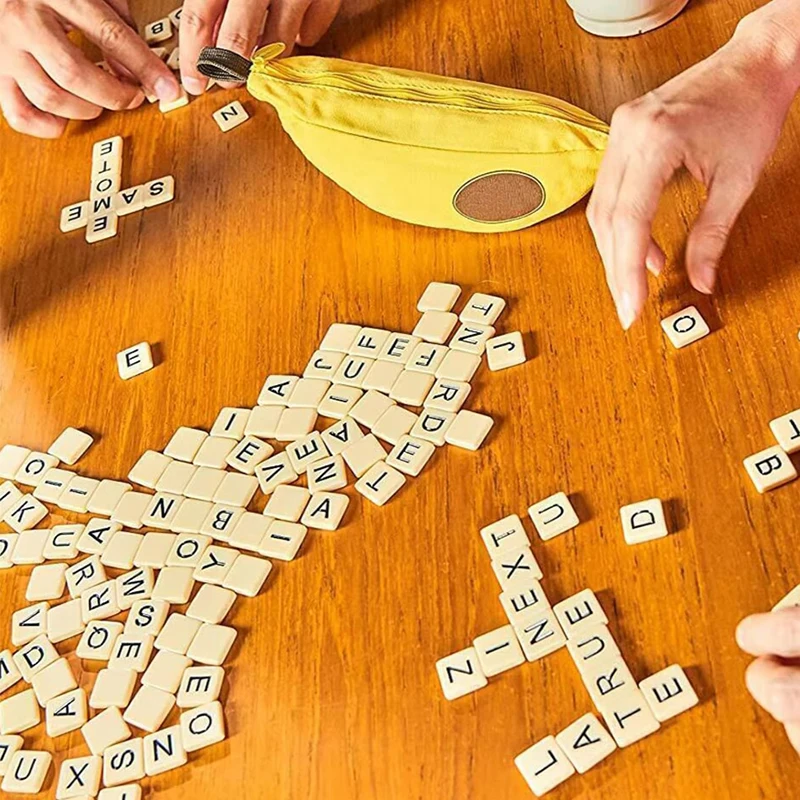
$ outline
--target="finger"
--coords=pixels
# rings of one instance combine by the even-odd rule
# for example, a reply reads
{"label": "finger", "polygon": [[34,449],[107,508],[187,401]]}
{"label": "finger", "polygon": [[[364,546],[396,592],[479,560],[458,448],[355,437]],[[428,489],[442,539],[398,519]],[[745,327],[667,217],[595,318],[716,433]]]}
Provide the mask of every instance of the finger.
{"label": "finger", "polygon": [[341,0],[313,0],[302,20],[297,40],[302,47],[309,47],[315,45],[328,30],[341,7]]}
{"label": "finger", "polygon": [[661,195],[677,166],[661,151],[645,155],[641,149],[629,162],[626,169],[612,216],[612,229],[613,251],[611,270],[617,290],[617,311],[623,328],[627,331],[639,315],[646,300],[648,291],[645,273],[645,260],[649,252],[652,239],[652,227]]}
{"label": "finger", "polygon": [[791,722],[785,724],[785,729],[790,742],[800,756],[800,722]]}
{"label": "finger", "polygon": [[[169,68],[156,56],[134,30],[110,7],[100,0],[57,0],[53,6],[64,18],[81,29],[103,52],[126,67],[135,77],[147,93],[165,101],[175,100],[180,93],[179,84]],[[132,98],[124,107],[129,107]]]}
{"label": "finger", "polygon": [[654,239],[651,238],[645,260],[646,268],[656,277],[660,275],[663,270],[666,263],[666,257],[663,251]]}
{"label": "finger", "polygon": [[229,0],[227,7],[223,15],[216,42],[217,46],[237,53],[248,59],[251,57],[264,27],[267,10],[267,2],[263,0]]}
{"label": "finger", "polygon": [[136,24],[130,12],[128,4],[125,0],[105,0],[116,12],[132,29],[137,30]]}
{"label": "finger", "polygon": [[765,656],[755,659],[746,670],[746,686],[755,700],[779,722],[800,722],[800,668],[784,664],[774,658]]}
{"label": "finger", "polygon": [[281,42],[286,45],[285,57],[290,55],[297,39],[304,16],[310,4],[310,0],[299,0],[299,2],[286,2],[286,0],[275,0],[268,12],[263,40],[268,43]]}
{"label": "finger", "polygon": [[47,24],[30,48],[31,53],[56,84],[89,102],[102,107],[114,110],[121,110],[141,102],[142,96],[140,87],[125,82],[103,70],[90,61],[80,49],[70,41],[54,19],[51,24]]}
{"label": "finger", "polygon": [[102,113],[102,107],[86,101],[59,87],[47,74],[33,57],[27,53],[22,53],[15,63],[14,76],[21,91],[34,106],[40,110],[69,119],[94,119]]}
{"label": "finger", "polygon": [[712,293],[720,260],[732,229],[739,214],[755,188],[755,182],[741,177],[740,173],[722,172],[711,181],[706,202],[689,235],[686,254],[688,275],[691,283],[697,290],[707,294]]}
{"label": "finger", "polygon": [[185,88],[189,93],[197,95],[204,92],[208,81],[196,68],[197,61],[202,49],[213,44],[215,26],[225,7],[225,0],[186,0],[181,15],[179,36],[181,79]]}
{"label": "finger", "polygon": [[771,612],[752,615],[739,622],[736,632],[736,641],[744,651],[753,655],[774,655],[786,658],[800,657],[800,607],[791,607]]}
{"label": "finger", "polygon": [[9,126],[15,131],[41,138],[58,138],[63,132],[66,126],[66,120],[36,109],[26,98],[14,80],[6,76],[0,76],[0,109]]}

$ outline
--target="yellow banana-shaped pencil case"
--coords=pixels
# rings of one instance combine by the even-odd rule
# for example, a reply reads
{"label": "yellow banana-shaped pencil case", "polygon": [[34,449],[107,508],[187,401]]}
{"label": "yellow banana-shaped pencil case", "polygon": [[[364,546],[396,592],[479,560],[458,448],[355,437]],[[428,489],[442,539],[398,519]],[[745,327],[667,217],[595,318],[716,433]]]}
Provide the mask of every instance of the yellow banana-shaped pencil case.
{"label": "yellow banana-shaped pencil case", "polygon": [[207,76],[223,80],[246,80],[251,95],[274,106],[287,133],[311,163],[368,207],[391,217],[420,225],[476,232],[495,232],[522,229],[559,213],[581,199],[592,187],[607,140],[608,125],[591,115],[563,101],[535,93],[423,73],[379,67],[330,58],[300,56],[277,60],[285,46],[275,43],[256,52],[252,62],[226,50],[206,48],[197,66]]}

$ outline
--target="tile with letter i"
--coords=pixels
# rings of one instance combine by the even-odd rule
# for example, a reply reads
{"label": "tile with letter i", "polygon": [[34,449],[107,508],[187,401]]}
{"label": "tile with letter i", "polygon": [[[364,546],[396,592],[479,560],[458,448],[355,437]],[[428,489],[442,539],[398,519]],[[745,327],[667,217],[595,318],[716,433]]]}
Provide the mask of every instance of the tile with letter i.
{"label": "tile with letter i", "polygon": [[227,132],[247,121],[249,117],[243,105],[237,100],[217,110],[212,116],[222,132]]}
{"label": "tile with letter i", "polygon": [[211,436],[215,436],[232,439],[238,441],[244,437],[244,432],[251,412],[251,408],[238,408],[226,407],[221,409],[210,431]]}
{"label": "tile with letter i", "polygon": [[675,348],[680,349],[705,337],[710,333],[709,327],[695,306],[690,306],[662,320],[660,325]]}
{"label": "tile with letter i", "polygon": [[[44,502],[49,503],[57,504],[59,498],[67,485],[76,474],[71,471],[58,468],[51,468],[42,476],[42,480],[33,492],[34,497]],[[4,509],[2,502],[2,490],[0,490],[0,508],[5,514],[5,510],[10,506],[10,502]],[[22,495],[18,493],[18,497]]]}
{"label": "tile with letter i", "polygon": [[769,422],[769,426],[776,440],[783,450],[788,453],[793,453],[800,450],[800,409],[774,419]]}
{"label": "tile with letter i", "polygon": [[492,677],[525,662],[525,658],[513,629],[511,625],[506,625],[475,638],[473,643],[481,669],[486,677]]}
{"label": "tile with letter i", "polygon": [[491,338],[486,343],[487,363],[491,371],[499,371],[525,363],[526,355],[523,338],[520,332],[516,331]]}
{"label": "tile with letter i", "polygon": [[289,561],[295,558],[307,534],[307,527],[299,523],[293,523],[281,520],[275,520],[268,529],[259,547],[259,553],[264,556],[285,561]]}
{"label": "tile with letter i", "polygon": [[485,325],[494,325],[494,324],[506,306],[506,301],[501,297],[480,293],[475,293],[469,299],[459,316],[459,320],[463,323],[479,323]]}
{"label": "tile with letter i", "polygon": [[436,662],[436,668],[445,698],[449,700],[453,700],[475,691],[487,685],[488,681],[480,666],[477,652],[474,647],[470,647],[445,657]]}
{"label": "tile with letter i", "polygon": [[582,774],[598,764],[617,749],[616,743],[599,721],[593,714],[589,713],[581,717],[555,736],[557,742],[577,771]]}
{"label": "tile with letter i", "polygon": [[546,541],[575,527],[579,524],[579,520],[565,492],[559,492],[529,507],[528,512],[541,539]]}
{"label": "tile with letter i", "polygon": [[548,736],[524,751],[513,760],[531,790],[537,797],[541,797],[562,783],[575,774],[575,769],[553,736]]}
{"label": "tile with letter i", "polygon": [[590,626],[600,623],[607,625],[608,619],[592,590],[585,589],[555,605],[553,609],[560,625],[569,639],[578,637]]}
{"label": "tile with letter i", "polygon": [[63,490],[56,503],[60,508],[73,511],[80,513],[87,513],[88,505],[94,492],[99,486],[100,481],[98,480],[76,475],[72,479]]}
{"label": "tile with letter i", "polygon": [[763,493],[795,480],[797,476],[797,471],[785,451],[779,446],[772,446],[745,459],[743,463],[746,470],[758,492]]}
{"label": "tile with letter i", "polygon": [[639,687],[655,717],[659,722],[663,722],[697,705],[699,701],[697,695],[683,669],[679,665],[674,664],[652,675],[640,682]]}
{"label": "tile with letter i", "polygon": [[343,386],[334,384],[329,388],[317,409],[320,416],[328,418],[341,419],[345,418],[356,403],[362,397],[364,390],[357,387]]}
{"label": "tile with letter i", "polygon": [[654,498],[625,506],[620,509],[624,537],[627,544],[635,544],[660,538],[666,537],[669,532],[666,525],[662,503],[660,499]]}

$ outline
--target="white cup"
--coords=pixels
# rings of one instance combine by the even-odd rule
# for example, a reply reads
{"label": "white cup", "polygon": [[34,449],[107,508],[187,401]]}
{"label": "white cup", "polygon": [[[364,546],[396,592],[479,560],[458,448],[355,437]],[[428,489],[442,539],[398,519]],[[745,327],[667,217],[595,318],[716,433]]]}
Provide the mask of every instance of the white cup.
{"label": "white cup", "polygon": [[687,4],[689,0],[566,0],[574,13],[576,21],[583,29],[595,35],[607,37],[627,37],[645,33],[667,23],[679,14]]}

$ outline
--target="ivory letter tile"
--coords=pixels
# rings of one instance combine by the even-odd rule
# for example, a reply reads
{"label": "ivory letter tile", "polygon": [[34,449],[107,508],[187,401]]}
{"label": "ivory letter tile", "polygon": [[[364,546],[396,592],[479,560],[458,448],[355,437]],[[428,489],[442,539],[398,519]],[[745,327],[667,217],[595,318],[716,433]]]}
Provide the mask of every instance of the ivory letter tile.
{"label": "ivory letter tile", "polygon": [[661,500],[654,498],[624,506],[620,510],[623,530],[625,541],[630,545],[665,537],[669,534],[666,524]]}
{"label": "ivory letter tile", "polygon": [[499,371],[525,363],[526,356],[523,337],[520,332],[516,331],[491,338],[486,343],[487,363],[491,371]]}
{"label": "ivory letter tile", "polygon": [[697,705],[699,701],[697,695],[682,668],[678,664],[674,664],[648,677],[640,683],[639,687],[655,717],[659,722],[663,722]]}
{"label": "ivory letter tile", "polygon": [[445,698],[449,700],[453,700],[475,691],[487,685],[488,681],[481,669],[477,653],[475,647],[470,647],[445,657],[436,662],[436,668]]}
{"label": "ivory letter tile", "polygon": [[675,348],[682,348],[708,335],[710,331],[708,325],[694,306],[690,306],[660,321],[662,328]]}
{"label": "ivory letter tile", "polygon": [[596,765],[617,749],[616,745],[613,739],[595,716],[589,712],[578,719],[558,734],[556,740],[562,750],[579,773],[583,774]]}
{"label": "ivory letter tile", "polygon": [[417,310],[421,312],[432,311],[451,311],[461,293],[461,287],[455,284],[436,282],[430,282],[417,302]]}
{"label": "ivory letter tile", "polygon": [[528,512],[541,539],[546,541],[575,527],[579,524],[579,520],[569,499],[564,492],[559,492],[530,506]]}
{"label": "ivory letter tile", "polygon": [[772,446],[745,459],[743,463],[747,472],[760,494],[797,479],[797,473],[791,461],[780,446]]}

